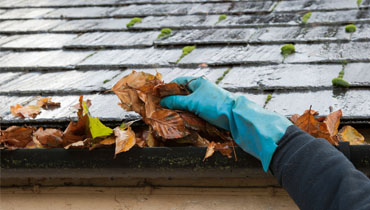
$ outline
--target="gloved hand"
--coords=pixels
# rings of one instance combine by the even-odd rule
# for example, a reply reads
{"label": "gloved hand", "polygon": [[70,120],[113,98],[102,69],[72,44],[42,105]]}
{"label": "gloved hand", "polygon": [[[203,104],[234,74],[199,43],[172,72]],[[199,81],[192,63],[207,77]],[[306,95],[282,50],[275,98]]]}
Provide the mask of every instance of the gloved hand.
{"label": "gloved hand", "polygon": [[265,110],[260,106],[250,101],[244,96],[237,97],[213,83],[201,77],[197,78],[191,77],[181,77],[171,81],[183,85],[188,84],[188,88],[193,92],[189,95],[185,96],[170,96],[166,97],[161,100],[161,105],[168,108],[173,109],[187,110],[193,112],[197,115],[210,123],[219,127],[230,131],[235,142],[245,151],[257,158],[261,160],[264,170],[267,171],[273,155],[277,147],[276,143],[283,137],[287,128],[292,124],[287,118],[276,113]]}

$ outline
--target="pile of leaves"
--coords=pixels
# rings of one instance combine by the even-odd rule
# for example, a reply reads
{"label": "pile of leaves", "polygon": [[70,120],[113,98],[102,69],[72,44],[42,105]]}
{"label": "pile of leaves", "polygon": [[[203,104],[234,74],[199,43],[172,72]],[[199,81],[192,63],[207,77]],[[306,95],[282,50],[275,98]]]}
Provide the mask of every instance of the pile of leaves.
{"label": "pile of leaves", "polygon": [[210,157],[214,151],[220,151],[222,154],[231,158],[234,146],[234,142],[231,137],[230,133],[215,127],[190,112],[178,110],[172,110],[161,107],[160,102],[161,98],[172,95],[187,95],[190,93],[187,88],[187,85],[183,86],[176,83],[163,83],[161,74],[152,75],[147,73],[132,71],[132,73],[124,77],[113,86],[112,91],[117,95],[121,102],[120,106],[127,111],[133,111],[139,114],[146,125],[139,141],[142,141],[141,145],[150,147],[157,146],[165,146],[188,145],[204,147],[208,147],[205,158]]}
{"label": "pile of leaves", "polygon": [[[53,128],[36,128],[31,126],[25,127],[12,126],[6,129],[0,131],[0,144],[9,149],[26,148],[53,148],[64,147],[65,149],[74,148],[87,148],[91,149],[115,145],[115,155],[121,152],[129,151],[135,144],[139,147],[178,146],[188,146],[207,147],[207,151],[204,159],[209,158],[216,150],[231,159],[233,151],[236,160],[234,146],[235,144],[229,132],[219,129],[193,114],[186,111],[176,110],[172,110],[161,107],[160,102],[161,98],[171,95],[185,95],[190,94],[186,86],[181,86],[175,83],[164,83],[161,79],[161,74],[152,75],[142,72],[133,71],[132,73],[124,77],[113,86],[112,91],[118,96],[121,101],[120,106],[127,111],[134,111],[140,114],[145,125],[132,127],[131,126],[135,121],[123,123],[118,127],[112,129],[106,126],[97,118],[92,117],[89,111],[91,104],[91,100],[84,101],[82,96],[80,97],[79,104],[74,107],[78,108],[78,122],[72,122],[72,120],[64,131]],[[18,117],[35,117],[36,115],[26,114],[25,110],[20,114],[12,114]],[[27,111],[32,110],[37,104],[24,107]],[[39,100],[42,101],[49,101],[48,106],[52,106],[51,98]],[[38,102],[41,108],[42,104]],[[21,106],[17,104],[15,107]]]}
{"label": "pile of leaves", "polygon": [[324,117],[318,117],[319,113],[311,108],[305,111],[304,114],[300,115],[296,114],[291,116],[290,120],[298,127],[317,138],[322,138],[326,140],[333,145],[338,146],[339,141],[346,141],[353,145],[367,144],[364,137],[357,130],[351,126],[345,126],[338,132],[339,125],[340,123],[340,119],[342,115],[342,111],[338,110],[334,112],[331,112],[328,116]]}
{"label": "pile of leaves", "polygon": [[[235,161],[237,159],[234,148],[235,143],[228,132],[210,124],[193,114],[186,111],[166,109],[160,105],[161,98],[172,95],[186,95],[190,93],[186,85],[179,85],[175,83],[163,83],[161,74],[152,75],[147,73],[132,71],[132,73],[124,77],[113,86],[112,90],[120,100],[120,106],[127,111],[133,111],[140,114],[145,125],[137,126],[132,126],[136,121],[123,123],[113,129],[106,126],[97,118],[92,117],[89,111],[91,100],[84,101],[81,95],[78,104],[74,106],[77,110],[78,121],[74,122],[72,120],[64,131],[54,128],[38,128],[30,126],[12,126],[4,130],[0,130],[0,147],[9,149],[26,148],[87,148],[91,150],[95,148],[115,146],[115,155],[130,150],[133,146],[144,147],[161,147],[185,146],[208,147],[204,159],[213,155],[215,151],[219,151],[222,155],[232,158],[234,152]],[[298,127],[315,137],[327,139],[332,145],[338,145],[338,141],[347,141],[351,144],[366,144],[363,136],[351,126],[345,126],[338,132],[342,110],[335,111],[324,117],[318,117],[318,113],[310,108],[301,115],[295,114],[289,119]],[[52,102],[50,98],[41,98],[36,105],[23,106],[18,104],[11,107],[11,112],[14,116],[23,118],[28,117],[36,117],[42,109],[49,109],[59,107],[60,103]]]}

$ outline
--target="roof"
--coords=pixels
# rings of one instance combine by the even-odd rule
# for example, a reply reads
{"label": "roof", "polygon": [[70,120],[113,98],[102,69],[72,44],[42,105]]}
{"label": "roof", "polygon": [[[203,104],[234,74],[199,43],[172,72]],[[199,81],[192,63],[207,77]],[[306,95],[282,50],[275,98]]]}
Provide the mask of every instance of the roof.
{"label": "roof", "polygon": [[[257,0],[252,1],[190,0],[110,0],[102,1],[88,0],[60,1],[40,0],[36,1],[22,0],[0,0],[0,114],[2,123],[47,122],[67,122],[76,115],[71,106],[77,103],[80,94],[92,100],[91,112],[93,116],[113,122],[138,118],[137,114],[124,112],[117,104],[119,99],[108,90],[123,76],[128,74],[133,69],[140,71],[162,73],[166,82],[183,75],[204,76],[210,80],[219,82],[220,86],[238,94],[246,96],[260,105],[264,105],[268,94],[272,94],[272,98],[266,105],[267,109],[289,116],[296,113],[301,113],[310,107],[325,115],[329,113],[329,108],[342,109],[344,119],[370,121],[370,0],[364,0],[358,5],[356,0],[296,0],[267,1]],[[53,110],[44,111],[34,119],[18,119],[11,116],[9,107],[18,103],[25,105],[34,103],[40,95],[53,97],[53,101],[61,102],[61,108]],[[344,79],[351,84],[348,89],[333,88],[331,80],[337,76],[345,65]],[[294,43],[296,52],[284,59],[279,49],[286,43]],[[182,52],[183,46],[197,45],[196,49],[176,63]],[[171,37],[157,39],[162,28],[172,28]],[[134,17],[141,17],[143,21],[127,29],[126,25]],[[350,23],[357,25],[357,31],[353,33],[346,33],[344,27]],[[302,18],[308,11],[313,12],[306,24],[302,24]],[[220,14],[226,14],[228,18],[219,21]]]}

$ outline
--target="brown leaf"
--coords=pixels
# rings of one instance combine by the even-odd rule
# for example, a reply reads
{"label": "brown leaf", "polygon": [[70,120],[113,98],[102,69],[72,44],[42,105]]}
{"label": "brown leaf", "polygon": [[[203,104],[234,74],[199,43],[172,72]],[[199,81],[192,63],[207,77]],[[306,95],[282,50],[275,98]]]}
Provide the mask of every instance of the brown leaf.
{"label": "brown leaf", "polygon": [[154,137],[152,133],[153,132],[149,127],[149,130],[144,131],[142,135],[142,136],[144,140],[146,145],[148,145],[148,147],[155,147],[159,145],[159,144],[155,138]]}
{"label": "brown leaf", "polygon": [[232,155],[231,155],[233,151],[232,148],[232,142],[226,142],[224,143],[216,143],[215,150],[219,151],[222,155],[229,157],[227,158],[232,158]]}
{"label": "brown leaf", "polygon": [[198,117],[194,114],[190,112],[182,111],[178,111],[178,113],[184,121],[186,127],[192,129],[196,131],[206,131],[206,122],[202,119]]}
{"label": "brown leaf", "polygon": [[106,145],[111,145],[115,143],[116,139],[116,138],[111,136],[109,137],[108,137],[99,142],[99,144]]}
{"label": "brown leaf", "polygon": [[211,141],[208,145],[205,157],[204,157],[203,161],[208,158],[214,154],[214,151],[218,151],[223,155],[229,157],[227,158],[232,158],[232,155],[231,155],[233,151],[232,148],[232,142],[218,143]]}
{"label": "brown leaf", "polygon": [[127,111],[135,111],[135,112],[140,114],[140,115],[144,114],[144,103],[142,102],[138,96],[137,91],[133,89],[123,89],[125,90],[115,91],[115,93],[121,101],[121,102],[120,106]]}
{"label": "brown leaf", "polygon": [[138,89],[142,87],[149,81],[158,80],[160,81],[162,77],[163,76],[159,73],[158,72],[155,76],[147,73],[141,72],[137,72],[133,70],[130,74],[124,77],[115,84],[112,89],[114,92],[122,90],[129,87],[129,88]]}
{"label": "brown leaf", "polygon": [[176,83],[169,83],[165,84],[160,84],[154,87],[154,91],[156,95],[162,98],[163,97],[174,95],[188,95],[189,93],[190,92],[185,89],[187,88],[185,88],[180,85]]}
{"label": "brown leaf", "polygon": [[295,114],[290,117],[290,121],[294,124],[296,124],[298,119],[300,116],[299,114]]}
{"label": "brown leaf", "polygon": [[340,118],[342,114],[341,110],[339,110],[330,114],[329,115],[329,116],[324,119],[320,119],[320,121],[314,117],[316,116],[314,115],[318,115],[318,112],[313,110],[310,109],[305,111],[303,115],[299,116],[296,120],[294,119],[292,120],[296,126],[300,128],[313,136],[317,138],[323,138],[327,140],[333,145],[338,145],[338,140],[336,136],[337,130],[340,122]]}
{"label": "brown leaf", "polygon": [[123,152],[125,152],[132,148],[135,145],[136,141],[135,134],[131,129],[129,126],[127,130],[122,130],[121,128],[117,127],[114,129],[114,133],[116,137],[116,141],[115,156],[120,153]]}
{"label": "brown leaf", "polygon": [[324,138],[328,140],[329,141],[331,140],[327,125],[322,123],[315,119],[314,114],[315,116],[317,112],[313,110],[306,110],[304,114],[299,117],[296,122],[296,126],[300,128],[313,136],[317,138]]}
{"label": "brown leaf", "polygon": [[145,118],[151,118],[153,113],[160,107],[160,98],[157,97],[152,95],[147,95],[145,105],[145,115],[143,117],[145,121]]}
{"label": "brown leaf", "polygon": [[11,126],[5,130],[1,131],[0,139],[0,143],[2,143],[7,147],[11,146],[9,147],[23,148],[30,142],[32,141],[32,134],[36,128],[32,127],[27,127]]}
{"label": "brown leaf", "polygon": [[64,147],[64,149],[75,148],[84,148],[86,147],[85,143],[86,145],[86,140],[82,141],[79,141],[69,144],[68,145]]}
{"label": "brown leaf", "polygon": [[[80,101],[80,103],[76,104],[72,106],[74,108],[78,110],[82,110],[82,108],[81,104],[82,98],[81,97],[84,97],[82,96],[80,96]],[[86,105],[88,108],[92,105],[91,100],[87,99],[86,101]]]}
{"label": "brown leaf", "polygon": [[367,144],[367,142],[365,142],[365,140],[364,136],[359,133],[356,129],[351,126],[345,126],[339,131],[338,135],[340,139],[340,140],[349,142],[351,146],[352,145],[358,145]]}
{"label": "brown leaf", "polygon": [[65,130],[63,134],[63,145],[65,145],[65,146],[73,143],[76,142],[85,140],[87,137],[87,126],[88,116],[86,115],[79,118],[80,119],[76,122],[73,122],[71,121]]}
{"label": "brown leaf", "polygon": [[331,136],[333,136],[337,134],[339,125],[340,123],[340,119],[342,115],[342,111],[340,110],[333,112],[329,114],[323,122],[328,126],[328,130]]}
{"label": "brown leaf", "polygon": [[190,134],[186,128],[185,127],[184,121],[182,119],[179,114],[174,111],[167,109],[161,109],[156,111],[155,111],[149,119],[152,120],[152,124],[153,130],[157,132],[159,136],[163,137],[165,139],[172,139],[181,138],[186,136]]}
{"label": "brown leaf", "polygon": [[62,136],[63,138],[63,132],[57,129],[48,128],[46,129],[40,128],[33,134],[37,141],[39,142],[44,146],[48,148],[53,148],[62,147],[63,145],[63,141]]}
{"label": "brown leaf", "polygon": [[212,142],[209,143],[207,148],[206,153],[204,157],[203,161],[206,161],[204,160],[210,157],[214,154],[215,150],[214,151],[216,144],[216,143],[212,141]]}
{"label": "brown leaf", "polygon": [[328,115],[323,122],[324,123],[327,125],[327,129],[329,133],[330,137],[330,141],[328,141],[334,145],[338,145],[338,140],[336,136],[336,135],[338,132],[338,128],[340,123],[340,119],[342,115],[342,111],[340,110],[333,112]]}
{"label": "brown leaf", "polygon": [[26,118],[35,118],[41,111],[40,112],[40,107],[35,105],[29,105],[25,106],[25,107],[19,104],[14,105],[16,106],[11,106],[10,108],[10,112],[11,112],[13,116],[17,117]]}
{"label": "brown leaf", "polygon": [[34,141],[30,141],[25,147],[25,148],[30,149],[42,148],[44,147],[40,144],[35,143]]}
{"label": "brown leaf", "polygon": [[45,98],[40,98],[37,102],[37,106],[41,107],[42,108],[48,110],[48,109],[52,109],[59,108],[60,107],[60,103],[58,102],[52,102],[52,98],[50,97],[43,97]]}

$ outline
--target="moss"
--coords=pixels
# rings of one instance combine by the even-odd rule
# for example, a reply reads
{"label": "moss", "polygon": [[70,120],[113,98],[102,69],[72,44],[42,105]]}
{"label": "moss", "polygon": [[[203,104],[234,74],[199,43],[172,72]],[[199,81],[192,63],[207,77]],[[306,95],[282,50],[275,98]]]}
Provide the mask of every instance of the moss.
{"label": "moss", "polygon": [[279,4],[281,2],[279,1],[281,0],[277,1],[271,10],[271,12],[273,12]]}
{"label": "moss", "polygon": [[354,33],[356,31],[357,27],[353,24],[350,24],[345,26],[345,31],[348,33]]}
{"label": "moss", "polygon": [[357,5],[359,8],[362,2],[362,0],[357,0]]}
{"label": "moss", "polygon": [[167,37],[171,35],[172,31],[170,28],[163,28],[162,30],[161,28],[161,33],[159,34],[157,38],[159,39],[163,37]]}
{"label": "moss", "polygon": [[229,68],[226,70],[225,71],[222,76],[221,76],[217,79],[216,84],[219,84],[223,79],[230,71],[232,68]]}
{"label": "moss", "polygon": [[180,57],[176,62],[177,63],[184,57],[193,51],[196,47],[197,46],[185,46],[182,50],[182,55]]}
{"label": "moss", "polygon": [[339,73],[338,78],[343,79],[344,73],[344,69],[342,69]]}
{"label": "moss", "polygon": [[333,86],[344,87],[348,87],[350,86],[349,83],[341,78],[337,77],[336,79],[335,77],[332,81]]}
{"label": "moss", "polygon": [[107,79],[103,81],[103,84],[105,84],[111,81],[110,79]]}
{"label": "moss", "polygon": [[267,107],[266,106],[268,103],[272,98],[272,94],[268,94],[267,96],[263,107]]}
{"label": "moss", "polygon": [[302,24],[306,24],[310,17],[311,17],[312,13],[313,12],[307,12],[302,18]]}
{"label": "moss", "polygon": [[137,23],[141,23],[142,22],[142,18],[137,17],[133,17],[135,18],[132,18],[128,24],[127,23],[126,27],[129,28],[133,26]]}
{"label": "moss", "polygon": [[226,19],[227,17],[227,15],[225,14],[221,14],[218,19],[218,22],[217,23],[221,22],[221,21]]}
{"label": "moss", "polygon": [[338,77],[334,78],[332,81],[333,86],[342,87],[349,87],[350,85],[347,81],[343,80],[343,77],[345,72],[344,71],[347,63],[346,60],[343,64],[343,67],[341,71],[339,72]]}
{"label": "moss", "polygon": [[295,48],[293,44],[287,44],[281,47],[281,53],[284,57],[284,58],[291,54],[293,54],[295,52]]}

